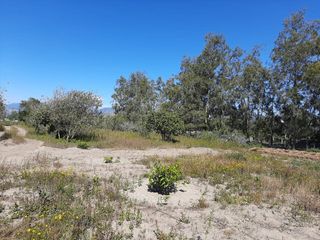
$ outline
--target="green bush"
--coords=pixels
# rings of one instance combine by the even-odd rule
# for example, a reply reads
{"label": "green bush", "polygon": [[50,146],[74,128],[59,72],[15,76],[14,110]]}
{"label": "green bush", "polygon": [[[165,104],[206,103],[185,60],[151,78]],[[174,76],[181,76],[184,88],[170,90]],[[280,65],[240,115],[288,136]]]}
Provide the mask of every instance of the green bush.
{"label": "green bush", "polygon": [[88,149],[89,147],[89,145],[85,142],[79,142],[77,146],[78,148],[83,149]]}
{"label": "green bush", "polygon": [[148,187],[149,191],[167,195],[168,194],[176,190],[176,186],[175,183],[182,178],[182,174],[179,166],[175,164],[173,165],[163,165],[157,162],[151,171],[149,175],[149,182]]}
{"label": "green bush", "polygon": [[146,128],[150,131],[154,131],[162,135],[162,140],[167,141],[172,141],[172,135],[176,136],[180,134],[184,131],[184,124],[177,114],[167,111],[159,111],[150,114],[147,119],[146,126]]}
{"label": "green bush", "polygon": [[5,131],[5,130],[4,126],[0,124],[0,131]]}

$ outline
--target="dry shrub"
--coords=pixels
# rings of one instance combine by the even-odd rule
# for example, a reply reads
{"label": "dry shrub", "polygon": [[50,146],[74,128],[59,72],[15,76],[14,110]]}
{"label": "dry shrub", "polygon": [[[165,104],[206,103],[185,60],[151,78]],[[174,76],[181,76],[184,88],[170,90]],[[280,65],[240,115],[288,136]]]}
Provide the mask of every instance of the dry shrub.
{"label": "dry shrub", "polygon": [[311,211],[316,213],[320,213],[320,197],[311,192],[310,191],[309,187],[304,185],[301,185],[297,187],[294,192],[294,198],[298,207],[306,211]]}
{"label": "dry shrub", "polygon": [[262,176],[261,179],[261,183],[263,191],[263,194],[264,198],[269,199],[275,199],[277,196],[281,195],[281,189],[283,189],[283,182],[279,179],[274,177],[266,176]]}
{"label": "dry shrub", "polygon": [[16,144],[20,144],[25,142],[25,141],[24,137],[18,134],[18,129],[15,127],[11,126],[9,130],[5,130],[5,133],[2,137],[2,139],[12,139],[12,142]]}

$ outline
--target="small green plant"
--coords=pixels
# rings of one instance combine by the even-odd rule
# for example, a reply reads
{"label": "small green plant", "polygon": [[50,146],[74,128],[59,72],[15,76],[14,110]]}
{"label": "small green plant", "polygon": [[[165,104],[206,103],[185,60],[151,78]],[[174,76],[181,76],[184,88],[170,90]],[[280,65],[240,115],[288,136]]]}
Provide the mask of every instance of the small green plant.
{"label": "small green plant", "polygon": [[78,148],[83,149],[88,149],[89,147],[89,145],[85,142],[79,142],[77,146]]}
{"label": "small green plant", "polygon": [[112,163],[113,161],[113,157],[111,156],[107,156],[105,157],[104,158],[104,163]]}
{"label": "small green plant", "polygon": [[151,171],[149,175],[149,182],[148,187],[149,191],[156,192],[160,194],[168,195],[170,193],[176,190],[176,188],[175,183],[179,180],[181,179],[182,175],[179,165],[175,164],[171,165],[163,165],[157,162]]}

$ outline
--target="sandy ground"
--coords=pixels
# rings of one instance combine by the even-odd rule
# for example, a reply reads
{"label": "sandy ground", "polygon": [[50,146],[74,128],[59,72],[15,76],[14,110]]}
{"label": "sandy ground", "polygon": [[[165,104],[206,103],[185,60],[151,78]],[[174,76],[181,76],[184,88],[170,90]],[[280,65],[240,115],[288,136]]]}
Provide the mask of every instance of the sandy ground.
{"label": "sandy ground", "polygon": [[[17,145],[8,140],[0,141],[0,163],[20,167],[25,164],[45,158],[53,166],[69,169],[71,168],[78,172],[105,177],[115,174],[120,175],[128,182],[130,188],[126,193],[142,211],[143,221],[141,227],[134,232],[135,239],[155,239],[154,231],[157,227],[161,230],[168,233],[171,229],[191,239],[277,239],[281,240],[288,239],[320,239],[319,216],[315,216],[314,220],[310,222],[300,222],[293,219],[289,209],[285,207],[258,206],[254,205],[224,207],[214,200],[216,194],[222,186],[212,186],[196,179],[191,179],[189,183],[179,183],[177,192],[171,194],[167,197],[147,191],[147,180],[141,176],[147,172],[146,167],[137,163],[137,161],[149,156],[174,157],[181,155],[216,154],[220,152],[207,148],[169,149],[126,150],[103,149],[94,149],[84,150],[76,148],[58,149],[45,146],[39,141],[27,139],[25,143]],[[208,204],[207,208],[197,208],[197,202],[202,198]],[[108,164],[104,163],[104,157],[113,157],[113,163]],[[19,134],[25,135],[25,130],[19,128]]]}

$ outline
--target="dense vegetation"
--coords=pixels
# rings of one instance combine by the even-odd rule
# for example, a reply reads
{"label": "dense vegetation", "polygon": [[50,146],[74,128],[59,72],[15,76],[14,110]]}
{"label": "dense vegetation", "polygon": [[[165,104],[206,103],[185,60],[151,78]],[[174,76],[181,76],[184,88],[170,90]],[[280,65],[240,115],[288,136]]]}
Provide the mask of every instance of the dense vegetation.
{"label": "dense vegetation", "polygon": [[205,39],[206,43],[204,48],[200,55],[194,58],[185,58],[181,64],[181,71],[173,78],[164,83],[160,78],[156,81],[150,80],[142,73],[133,73],[128,80],[122,76],[118,81],[113,98],[117,124],[112,125],[122,130],[126,125],[135,130],[143,129],[145,119],[150,111],[162,110],[176,113],[184,121],[187,132],[198,131],[215,131],[222,135],[234,132],[240,132],[249,140],[272,145],[279,142],[285,146],[294,148],[302,144],[302,147],[312,146],[320,141],[320,97],[320,54],[319,21],[305,21],[303,12],[298,12],[284,22],[284,28],[276,40],[271,56],[271,65],[267,66],[262,63],[258,48],[247,54],[239,48],[230,48],[223,36],[208,34]]}

